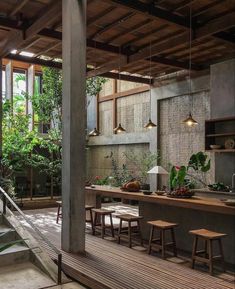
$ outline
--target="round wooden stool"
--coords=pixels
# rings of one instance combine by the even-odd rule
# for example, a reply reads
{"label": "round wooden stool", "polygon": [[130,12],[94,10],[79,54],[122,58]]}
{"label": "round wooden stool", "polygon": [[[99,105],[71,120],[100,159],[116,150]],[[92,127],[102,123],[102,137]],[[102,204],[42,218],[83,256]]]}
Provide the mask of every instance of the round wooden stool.
{"label": "round wooden stool", "polygon": [[[101,229],[101,235],[102,239],[103,239],[107,228],[111,230],[112,237],[114,237],[114,230],[112,218],[112,213],[116,212],[112,210],[102,209],[92,209],[92,212],[94,212],[94,218],[93,231],[93,235],[95,235],[96,227],[100,227]],[[105,222],[105,216],[109,216],[110,218],[110,225],[107,225]]]}
{"label": "round wooden stool", "polygon": [[[118,233],[118,244],[120,244],[120,240],[122,236],[128,238],[128,244],[131,249],[132,246],[132,236],[136,236],[138,235],[140,237],[141,245],[143,245],[143,243],[140,226],[140,219],[144,219],[143,218],[142,216],[136,216],[129,214],[125,214],[121,215],[117,215],[116,217],[120,219],[120,221]],[[123,221],[125,221],[128,223],[128,227],[123,227],[122,225]],[[137,226],[132,226],[130,225],[134,222],[138,223],[137,224]]]}
{"label": "round wooden stool", "polygon": [[[152,253],[151,252],[152,247],[154,247],[158,250],[161,250],[162,256],[162,258],[165,258],[165,255],[166,247],[172,246],[173,250],[174,256],[177,256],[177,252],[176,245],[174,229],[174,228],[179,225],[175,223],[172,223],[160,220],[155,220],[157,221],[152,221],[146,222],[151,226],[149,242],[148,250],[148,254]],[[165,236],[165,231],[166,231],[170,230],[172,242],[170,242],[166,243]],[[160,232],[160,237],[155,239],[153,238],[154,236],[154,228],[155,230]]]}
{"label": "round wooden stool", "polygon": [[[85,205],[86,217],[86,222],[91,224],[92,233],[94,229],[94,224],[93,220],[92,209],[95,207],[91,205]],[[89,218],[87,218],[87,213],[89,214]]]}
{"label": "round wooden stool", "polygon": [[[189,231],[189,233],[194,235],[194,239],[192,253],[192,267],[193,269],[195,265],[195,261],[197,261],[208,264],[209,266],[209,271],[212,276],[213,274],[213,261],[216,259],[220,259],[222,263],[222,267],[224,272],[225,270],[225,266],[223,250],[222,243],[222,238],[226,236],[226,234],[220,233],[215,232],[204,229],[199,229],[197,230],[193,230]],[[213,253],[213,241],[217,241],[219,246],[220,254],[221,255],[214,256]],[[199,238],[201,238],[204,242],[204,250],[197,250],[198,242]]]}
{"label": "round wooden stool", "polygon": [[56,201],[56,202],[58,205],[57,212],[57,216],[56,223],[58,223],[60,218],[62,218],[62,201]]}

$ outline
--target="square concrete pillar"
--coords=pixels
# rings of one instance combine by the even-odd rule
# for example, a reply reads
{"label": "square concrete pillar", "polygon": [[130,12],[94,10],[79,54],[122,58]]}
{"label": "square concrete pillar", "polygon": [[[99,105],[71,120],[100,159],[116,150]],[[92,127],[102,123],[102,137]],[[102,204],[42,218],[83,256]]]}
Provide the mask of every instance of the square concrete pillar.
{"label": "square concrete pillar", "polygon": [[63,0],[62,16],[63,26],[63,38],[62,42],[63,54],[63,102],[62,106],[63,128],[63,154],[62,177],[62,201],[63,205],[62,234],[62,249],[68,252],[77,253],[83,253],[85,250],[85,180],[86,164],[85,149],[86,109],[86,0]]}

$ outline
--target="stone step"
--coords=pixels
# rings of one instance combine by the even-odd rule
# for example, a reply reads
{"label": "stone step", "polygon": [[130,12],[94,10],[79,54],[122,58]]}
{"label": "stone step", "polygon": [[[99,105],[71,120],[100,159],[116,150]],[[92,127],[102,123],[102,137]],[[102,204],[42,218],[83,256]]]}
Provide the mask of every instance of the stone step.
{"label": "stone step", "polygon": [[3,232],[0,231],[0,243],[7,243],[11,241],[13,241],[19,239],[18,235],[15,230],[11,229],[7,230]]}
{"label": "stone step", "polygon": [[54,281],[53,281],[39,269],[34,265],[30,262],[24,262],[24,263],[1,267],[0,274],[0,288],[5,289],[36,289],[49,288],[56,285]]}
{"label": "stone step", "polygon": [[[22,263],[30,260],[30,249],[23,244],[22,244],[18,243],[20,244],[15,244],[5,250],[1,252],[0,253],[0,265],[2,271],[2,266],[9,266],[9,265]],[[0,247],[2,244],[4,243],[0,243]]]}

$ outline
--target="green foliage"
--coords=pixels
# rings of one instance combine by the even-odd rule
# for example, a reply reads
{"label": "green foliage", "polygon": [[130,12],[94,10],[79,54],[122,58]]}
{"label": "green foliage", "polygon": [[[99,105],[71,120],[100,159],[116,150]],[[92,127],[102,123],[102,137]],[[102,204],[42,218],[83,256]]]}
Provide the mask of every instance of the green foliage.
{"label": "green foliage", "polygon": [[96,185],[108,185],[109,183],[109,177],[107,176],[103,178],[99,176],[96,176],[93,183]]}
{"label": "green foliage", "polygon": [[169,179],[170,187],[172,189],[176,189],[181,187],[185,187],[192,188],[195,186],[195,182],[193,182],[188,179],[186,179],[186,176],[188,176],[196,181],[200,182],[201,183],[205,186],[207,185],[199,178],[189,173],[189,170],[192,169],[197,172],[205,173],[205,172],[209,171],[210,167],[210,160],[207,160],[208,156],[202,152],[197,152],[199,153],[194,154],[191,156],[187,166],[180,166],[182,167],[173,166],[171,167]]}
{"label": "green foliage", "polygon": [[198,152],[198,153],[192,155],[190,158],[188,165],[188,169],[191,168],[192,168],[196,171],[200,171],[205,172],[209,171],[210,167],[210,160],[207,161],[208,156],[202,152]]}
{"label": "green foliage", "polygon": [[187,170],[185,166],[181,166],[181,167],[177,169],[178,168],[174,166],[171,168],[170,175],[170,188],[173,189],[178,188],[184,185],[185,183],[186,172]]}
{"label": "green foliage", "polygon": [[86,95],[92,96],[96,96],[102,89],[103,85],[107,80],[106,78],[102,77],[94,77],[92,78],[88,78],[86,82]]}
{"label": "green foliage", "polygon": [[112,154],[111,158],[112,166],[112,176],[114,179],[114,186],[119,187],[121,186],[128,181],[129,181],[134,178],[133,177],[125,164],[122,164],[122,165],[120,168],[117,163]]}
{"label": "green foliage", "polygon": [[158,153],[145,152],[141,154],[133,153],[133,151],[129,151],[125,153],[124,154],[124,155],[132,166],[134,167],[134,170],[137,174],[136,178],[137,178],[144,184],[148,183],[147,182],[148,176],[147,172],[154,166],[158,163],[157,162],[160,158]]}

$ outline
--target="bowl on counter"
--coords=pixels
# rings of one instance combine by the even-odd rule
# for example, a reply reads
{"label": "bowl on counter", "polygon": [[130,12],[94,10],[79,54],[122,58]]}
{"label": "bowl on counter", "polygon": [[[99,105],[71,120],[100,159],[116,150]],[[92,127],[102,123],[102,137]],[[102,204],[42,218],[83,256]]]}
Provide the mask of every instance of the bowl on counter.
{"label": "bowl on counter", "polygon": [[213,150],[217,149],[221,149],[223,147],[221,145],[217,145],[213,144],[215,145],[210,145],[210,148]]}
{"label": "bowl on counter", "polygon": [[160,196],[165,194],[165,191],[157,191],[154,193]]}
{"label": "bowl on counter", "polygon": [[146,195],[151,195],[152,193],[152,191],[144,190],[142,190],[143,194]]}

